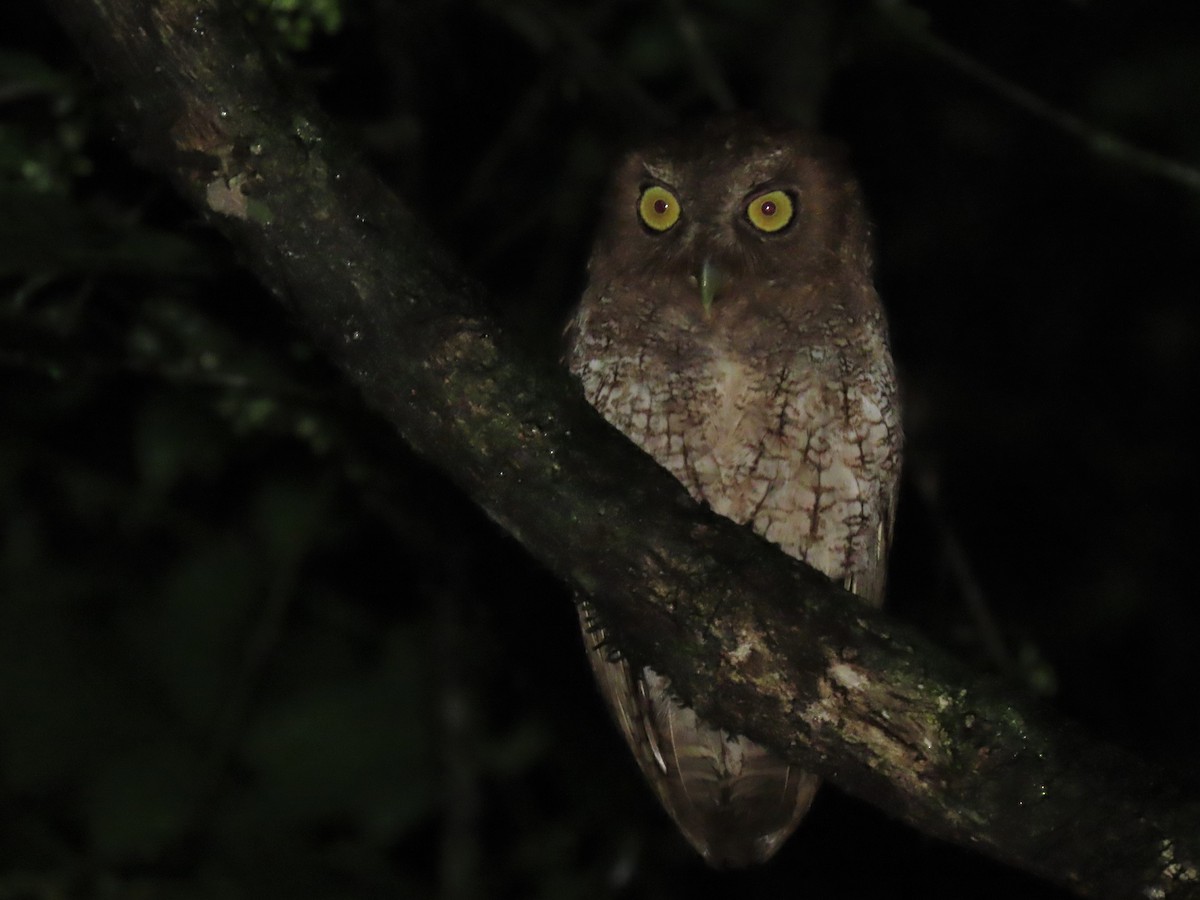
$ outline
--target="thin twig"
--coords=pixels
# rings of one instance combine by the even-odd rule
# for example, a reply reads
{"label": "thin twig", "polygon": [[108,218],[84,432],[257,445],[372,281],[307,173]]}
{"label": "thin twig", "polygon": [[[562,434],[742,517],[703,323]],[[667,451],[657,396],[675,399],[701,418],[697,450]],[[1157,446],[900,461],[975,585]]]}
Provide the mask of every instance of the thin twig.
{"label": "thin twig", "polygon": [[667,5],[671,13],[678,33],[683,42],[694,75],[719,110],[723,112],[732,112],[738,107],[734,95],[704,40],[697,20],[686,7],[683,0],[667,0]]}
{"label": "thin twig", "polygon": [[[198,800],[192,812],[192,827],[197,828],[213,811],[248,723],[260,688],[281,637],[287,617],[297,593],[298,580],[304,557],[303,545],[297,542],[278,564],[257,619],[247,635],[237,667],[237,674],[211,727],[210,748],[205,763],[204,773],[199,783]],[[317,492],[322,507],[326,506],[332,483],[328,477]]]}
{"label": "thin twig", "polygon": [[910,466],[912,480],[937,532],[944,558],[986,653],[998,670],[1009,676],[1019,676],[1018,666],[1009,652],[983,590],[973,571],[967,552],[950,522],[940,498],[936,476],[930,467]]}
{"label": "thin twig", "polygon": [[974,79],[1016,107],[1025,111],[1084,143],[1095,154],[1144,173],[1159,177],[1200,193],[1200,170],[1157,153],[1140,148],[1120,137],[1093,125],[1076,115],[1057,108],[1030,91],[1014,83],[932,33],[924,25],[916,24],[918,13],[901,0],[879,0],[875,6],[892,24],[926,51]]}
{"label": "thin twig", "polygon": [[467,662],[470,658],[462,573],[465,569],[461,561],[447,572],[449,582],[440,593],[436,625],[439,650],[441,753],[443,772],[443,823],[440,845],[440,900],[471,900],[479,895],[480,831],[480,803],[479,768],[476,749],[480,740],[478,733]]}
{"label": "thin twig", "polygon": [[546,3],[510,4],[486,2],[481,9],[494,15],[538,52],[555,55],[566,63],[566,70],[615,108],[620,108],[630,121],[661,126],[670,124],[674,117],[673,112],[656,100],[624,70],[613,61],[587,30],[553,4]]}

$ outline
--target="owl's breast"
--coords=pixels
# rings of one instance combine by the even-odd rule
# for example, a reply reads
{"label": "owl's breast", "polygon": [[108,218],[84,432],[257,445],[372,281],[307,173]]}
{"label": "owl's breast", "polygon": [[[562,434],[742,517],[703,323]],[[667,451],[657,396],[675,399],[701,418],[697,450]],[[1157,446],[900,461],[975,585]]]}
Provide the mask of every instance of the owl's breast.
{"label": "owl's breast", "polygon": [[863,355],[837,346],[805,347],[781,357],[759,359],[717,350],[667,358],[650,345],[637,354],[604,361],[593,358],[581,374],[590,401],[613,423],[677,477],[693,495],[720,514],[751,527],[790,554],[802,558],[831,577],[863,585],[882,584],[879,567],[890,523],[899,458],[899,427],[894,376],[887,353],[865,356],[880,362],[862,366]]}

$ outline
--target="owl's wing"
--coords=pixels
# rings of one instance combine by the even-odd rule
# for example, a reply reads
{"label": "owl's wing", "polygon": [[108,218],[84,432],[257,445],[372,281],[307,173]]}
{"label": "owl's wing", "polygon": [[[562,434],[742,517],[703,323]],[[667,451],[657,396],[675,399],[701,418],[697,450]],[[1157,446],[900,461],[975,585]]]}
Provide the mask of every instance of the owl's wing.
{"label": "owl's wing", "polygon": [[643,773],[686,838],[711,865],[722,868],[744,866],[767,860],[805,814],[819,785],[819,778],[778,759],[754,742],[702,724],[692,709],[683,706],[671,696],[667,680],[647,667],[636,673],[630,664],[605,643],[605,634],[586,603],[580,603],[579,612],[591,666],[603,696]]}
{"label": "owl's wing", "polygon": [[873,606],[879,607],[884,604],[888,560],[890,551],[898,490],[898,484],[893,484],[889,494],[882,498],[882,512],[874,532],[867,536],[864,556],[866,563],[862,568],[843,577],[842,584],[849,591],[864,599]]}

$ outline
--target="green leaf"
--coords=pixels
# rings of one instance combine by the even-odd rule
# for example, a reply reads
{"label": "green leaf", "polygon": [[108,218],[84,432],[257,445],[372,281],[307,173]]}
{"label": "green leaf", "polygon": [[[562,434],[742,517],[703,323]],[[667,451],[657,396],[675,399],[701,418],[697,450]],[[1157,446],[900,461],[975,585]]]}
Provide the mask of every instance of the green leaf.
{"label": "green leaf", "polygon": [[181,837],[195,811],[196,798],[203,783],[201,761],[192,749],[183,744],[164,739],[130,748],[110,761],[89,784],[84,809],[93,847],[103,857],[114,862],[152,858]]}
{"label": "green leaf", "polygon": [[354,820],[375,841],[385,844],[429,815],[436,804],[438,779],[435,763],[433,721],[424,671],[429,667],[425,653],[413,634],[397,632],[378,668],[334,681],[324,678],[264,711],[253,724],[245,745],[245,758],[256,774],[258,789],[252,799],[259,807],[251,816],[294,826],[330,819]]}

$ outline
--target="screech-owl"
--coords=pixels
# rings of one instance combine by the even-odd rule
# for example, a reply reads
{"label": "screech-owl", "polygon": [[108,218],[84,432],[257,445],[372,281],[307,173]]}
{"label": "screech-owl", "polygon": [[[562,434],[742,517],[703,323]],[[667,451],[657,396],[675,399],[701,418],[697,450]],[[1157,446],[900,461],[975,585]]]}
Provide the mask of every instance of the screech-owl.
{"label": "screech-owl", "polygon": [[[589,283],[567,331],[569,368],[581,381],[587,398],[606,418],[677,477],[698,500],[801,558],[875,605],[882,602],[902,451],[898,398],[884,315],[872,282],[869,230],[856,185],[833,146],[814,136],[739,116],[717,119],[628,155],[615,174],[589,265]],[[672,698],[666,680],[649,668],[636,671],[609,645],[583,602],[581,612],[591,665],[611,711],[649,782],[689,842],[715,867],[733,867],[764,861],[774,853],[806,813],[820,781],[743,737],[710,727]]]}

